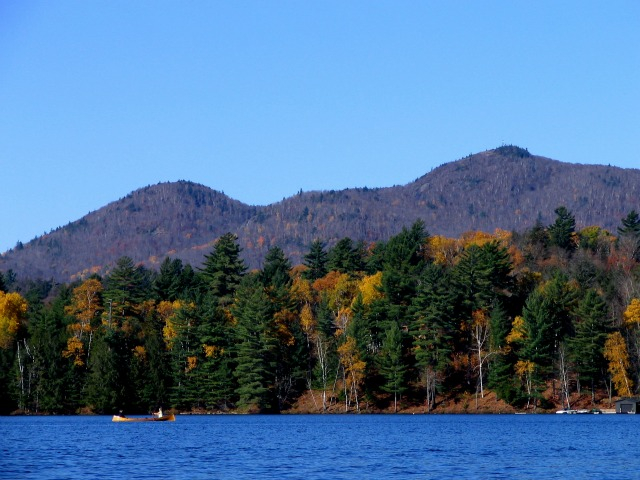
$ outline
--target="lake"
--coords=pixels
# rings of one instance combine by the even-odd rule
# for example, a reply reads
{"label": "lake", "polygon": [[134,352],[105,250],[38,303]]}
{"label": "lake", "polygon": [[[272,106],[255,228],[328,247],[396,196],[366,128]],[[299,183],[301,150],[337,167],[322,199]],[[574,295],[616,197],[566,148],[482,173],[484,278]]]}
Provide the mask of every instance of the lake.
{"label": "lake", "polygon": [[343,479],[432,478],[439,479],[482,478],[499,479],[580,478],[621,479],[640,478],[640,462],[636,449],[640,443],[640,415],[281,415],[277,416],[212,415],[208,416],[177,416],[176,422],[112,423],[109,416],[0,417],[0,479],[173,479],[186,480],[209,479]]}

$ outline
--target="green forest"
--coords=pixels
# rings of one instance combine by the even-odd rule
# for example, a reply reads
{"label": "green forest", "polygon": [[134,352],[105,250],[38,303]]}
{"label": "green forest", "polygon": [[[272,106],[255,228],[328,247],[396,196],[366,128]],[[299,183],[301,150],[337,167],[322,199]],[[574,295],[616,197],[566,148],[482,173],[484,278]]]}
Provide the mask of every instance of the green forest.
{"label": "green forest", "polygon": [[11,270],[0,274],[0,414],[149,412],[159,406],[181,412],[286,412],[305,394],[321,413],[339,405],[341,412],[365,412],[380,408],[392,412],[420,404],[425,412],[436,411],[443,397],[484,397],[489,392],[518,409],[543,410],[557,404],[568,407],[577,393],[596,402],[603,397],[632,396],[640,383],[640,216],[634,210],[621,220],[615,234],[593,225],[577,231],[574,215],[564,207],[558,207],[551,225],[536,224],[526,232],[469,232],[455,239],[430,234],[420,220],[384,242],[369,244],[343,238],[329,248],[321,238],[309,245],[301,265],[293,265],[278,246],[270,247],[259,270],[248,271],[235,234],[221,235],[198,268],[167,257],[156,272],[123,256],[103,277],[96,274],[66,285],[45,280],[22,282]]}

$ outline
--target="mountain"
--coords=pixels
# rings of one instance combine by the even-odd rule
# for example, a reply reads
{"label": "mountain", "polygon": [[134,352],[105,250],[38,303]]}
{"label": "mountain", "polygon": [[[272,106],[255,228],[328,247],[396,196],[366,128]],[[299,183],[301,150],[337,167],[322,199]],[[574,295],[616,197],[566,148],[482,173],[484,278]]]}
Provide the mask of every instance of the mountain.
{"label": "mountain", "polygon": [[457,236],[468,230],[492,231],[498,228],[523,232],[539,220],[546,226],[555,220],[554,210],[562,204],[573,212],[578,228],[596,224],[614,233],[622,218],[633,209],[640,210],[640,170],[598,165],[570,164],[530,154],[527,150],[513,146],[503,146],[442,165],[407,185],[373,189],[361,188],[332,191],[301,192],[280,202],[266,206],[250,206],[202,185],[184,181],[154,185],[140,189],[78,220],[0,255],[0,271],[12,270],[21,278],[42,278],[65,282],[91,272],[103,272],[124,254],[153,268],[169,255],[198,267],[219,236],[230,231],[238,235],[244,258],[251,267],[258,267],[270,246],[279,245],[295,263],[299,262],[313,239],[319,238],[331,245],[344,236],[368,242],[384,241],[419,218],[423,219],[430,234]]}

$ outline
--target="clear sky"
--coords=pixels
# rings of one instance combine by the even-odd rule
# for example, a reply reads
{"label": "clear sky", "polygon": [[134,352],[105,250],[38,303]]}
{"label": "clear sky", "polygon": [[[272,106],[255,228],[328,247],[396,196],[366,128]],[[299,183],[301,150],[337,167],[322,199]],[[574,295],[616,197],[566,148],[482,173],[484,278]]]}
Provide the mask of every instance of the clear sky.
{"label": "clear sky", "polygon": [[640,1],[624,1],[413,1],[393,0],[243,1],[77,0],[45,1],[1,0],[0,15],[0,252],[75,220],[141,187],[163,181],[189,180],[209,186],[245,203],[261,205],[279,201],[300,191],[389,186],[408,183],[441,164],[504,144],[516,144],[536,154],[568,162],[640,168]]}

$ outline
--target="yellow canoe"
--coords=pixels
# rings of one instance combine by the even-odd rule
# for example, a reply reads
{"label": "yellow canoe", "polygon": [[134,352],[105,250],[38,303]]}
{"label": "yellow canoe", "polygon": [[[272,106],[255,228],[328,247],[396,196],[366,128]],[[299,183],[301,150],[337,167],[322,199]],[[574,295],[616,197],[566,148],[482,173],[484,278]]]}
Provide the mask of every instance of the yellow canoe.
{"label": "yellow canoe", "polygon": [[120,415],[114,415],[112,419],[113,422],[141,422],[164,421],[175,421],[175,417],[174,414],[167,414],[169,415],[164,415],[160,417],[127,417]]}

